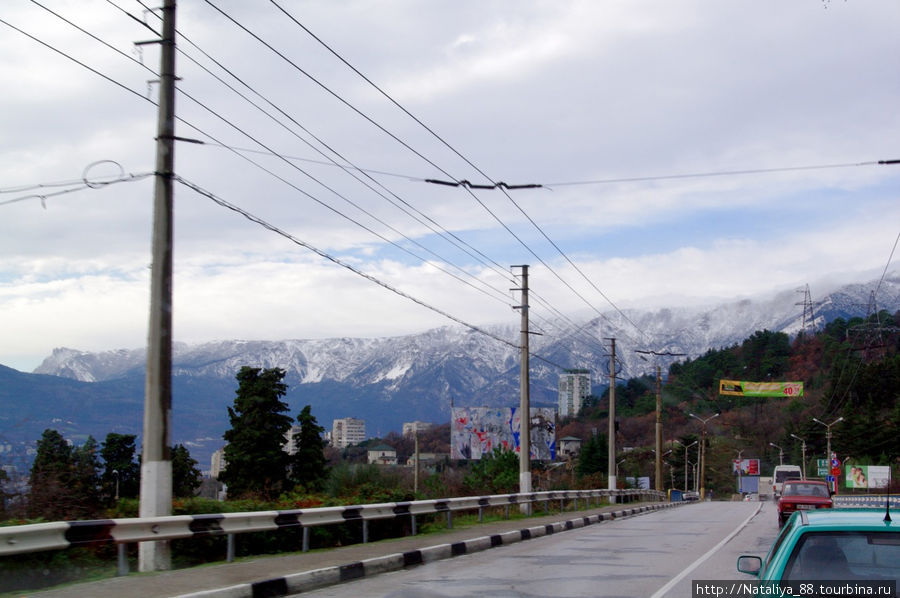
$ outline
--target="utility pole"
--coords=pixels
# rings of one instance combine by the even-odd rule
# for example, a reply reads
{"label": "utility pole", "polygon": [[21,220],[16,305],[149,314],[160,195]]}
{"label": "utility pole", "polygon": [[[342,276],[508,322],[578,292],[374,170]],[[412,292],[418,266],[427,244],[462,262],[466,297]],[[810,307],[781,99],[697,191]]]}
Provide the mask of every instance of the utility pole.
{"label": "utility pole", "polygon": [[[520,374],[520,404],[519,408],[520,430],[519,444],[520,448],[520,454],[519,493],[530,493],[532,488],[530,462],[530,387],[529,364],[529,332],[528,303],[528,265],[519,265],[512,268],[521,268],[521,301],[521,305],[516,308],[520,310],[521,318],[520,351],[521,355]],[[530,514],[530,503],[524,503],[523,512]]]}
{"label": "utility pole", "polygon": [[[163,0],[162,16],[161,57],[159,92],[153,234],[152,242],[151,293],[147,355],[139,516],[143,518],[171,515],[172,493],[172,466],[170,450],[171,421],[172,277],[174,141],[175,61],[176,0]],[[163,541],[139,543],[139,571],[171,570],[170,543]]]}
{"label": "utility pole", "polygon": [[656,407],[655,440],[656,447],[655,456],[655,488],[658,492],[663,490],[662,473],[662,430],[661,407],[661,368],[658,364],[656,367]]}
{"label": "utility pole", "polygon": [[[608,413],[609,417],[608,436],[608,489],[613,490],[617,489],[616,456],[615,398],[615,382],[616,378],[615,363],[616,356],[615,347],[615,338],[610,338],[611,343],[610,360],[610,367],[609,406]],[[616,497],[611,496],[609,501],[614,502]]]}
{"label": "utility pole", "polygon": [[[657,362],[656,371],[656,412],[655,441],[656,447],[655,472],[656,478],[655,489],[659,491],[663,491],[662,474],[662,423],[661,368]],[[669,356],[673,357],[686,356],[682,353],[662,352],[647,350],[636,350],[635,352],[639,354],[648,354],[656,357],[663,356]],[[644,359],[643,355],[639,356]]]}

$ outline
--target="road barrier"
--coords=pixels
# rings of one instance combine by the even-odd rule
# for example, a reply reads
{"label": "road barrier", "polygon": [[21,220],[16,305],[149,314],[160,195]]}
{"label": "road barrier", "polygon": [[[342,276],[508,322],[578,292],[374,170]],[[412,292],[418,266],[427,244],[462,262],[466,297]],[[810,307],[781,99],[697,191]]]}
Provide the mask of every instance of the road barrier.
{"label": "road barrier", "polygon": [[412,524],[412,533],[416,534],[416,516],[446,512],[448,527],[452,527],[452,513],[460,511],[478,511],[481,522],[485,507],[506,507],[506,517],[512,505],[529,506],[543,502],[548,512],[552,503],[559,502],[560,511],[564,510],[566,501],[573,501],[577,511],[579,501],[583,500],[587,509],[592,501],[621,499],[625,501],[640,500],[665,500],[665,494],[654,490],[579,490],[483,496],[289,510],[166,516],[161,517],[55,522],[0,527],[0,556],[40,552],[114,541],[119,547],[119,574],[127,574],[126,546],[131,543],[212,536],[228,536],[228,562],[234,559],[234,538],[237,534],[299,527],[303,529],[303,551],[309,550],[309,528],[358,521],[362,524],[363,542],[368,542],[368,521],[410,517]]}

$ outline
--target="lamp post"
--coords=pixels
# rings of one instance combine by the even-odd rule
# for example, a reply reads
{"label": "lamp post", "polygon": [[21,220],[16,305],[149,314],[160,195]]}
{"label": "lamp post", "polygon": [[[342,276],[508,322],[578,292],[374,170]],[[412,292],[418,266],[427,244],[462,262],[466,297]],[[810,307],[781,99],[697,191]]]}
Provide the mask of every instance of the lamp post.
{"label": "lamp post", "polygon": [[702,423],[702,435],[700,449],[700,499],[705,500],[705,455],[706,433],[706,426],[709,421],[720,415],[718,412],[706,418],[702,418],[692,413],[689,413],[690,416],[698,420]]}
{"label": "lamp post", "polygon": [[840,417],[829,424],[827,424],[816,418],[812,418],[815,422],[820,424],[826,427],[827,453],[826,458],[829,462],[829,468],[830,466],[830,460],[832,459],[831,450],[831,442],[832,436],[831,427],[836,424],[844,420],[844,417]]}
{"label": "lamp post", "polygon": [[802,463],[802,473],[804,480],[806,477],[806,443],[804,439],[792,433],[791,432],[790,436],[796,439],[801,441]]}
{"label": "lamp post", "polygon": [[695,441],[687,445],[676,439],[671,442],[677,443],[685,448],[685,456],[684,460],[685,464],[684,469],[685,470],[684,491],[687,492],[688,490],[688,449],[694,445],[698,444],[698,441]]}
{"label": "lamp post", "polygon": [[778,449],[779,451],[779,464],[783,466],[783,448],[771,442],[768,444],[773,447]]}

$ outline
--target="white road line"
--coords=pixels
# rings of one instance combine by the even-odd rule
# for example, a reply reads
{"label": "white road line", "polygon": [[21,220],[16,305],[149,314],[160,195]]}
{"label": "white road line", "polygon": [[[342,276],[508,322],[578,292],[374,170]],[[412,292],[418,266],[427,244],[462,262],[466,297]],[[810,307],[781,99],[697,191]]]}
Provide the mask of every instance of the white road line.
{"label": "white road line", "polygon": [[651,598],[661,598],[678,583],[709,558],[741,531],[760,510],[763,504],[760,501],[756,510],[726,537],[706,553],[699,558],[677,576],[671,580],[664,586],[651,596]]}

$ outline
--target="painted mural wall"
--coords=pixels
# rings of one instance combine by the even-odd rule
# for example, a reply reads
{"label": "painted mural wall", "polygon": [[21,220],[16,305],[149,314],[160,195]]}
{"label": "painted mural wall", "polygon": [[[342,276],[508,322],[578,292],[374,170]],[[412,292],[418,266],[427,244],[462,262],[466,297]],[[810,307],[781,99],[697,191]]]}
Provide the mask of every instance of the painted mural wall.
{"label": "painted mural wall", "polygon": [[[496,448],[520,452],[520,409],[516,407],[497,408],[477,407],[454,407],[451,413],[451,459],[480,459],[482,455],[489,454]],[[530,454],[532,460],[550,461],[556,459],[556,408],[530,408]]]}

